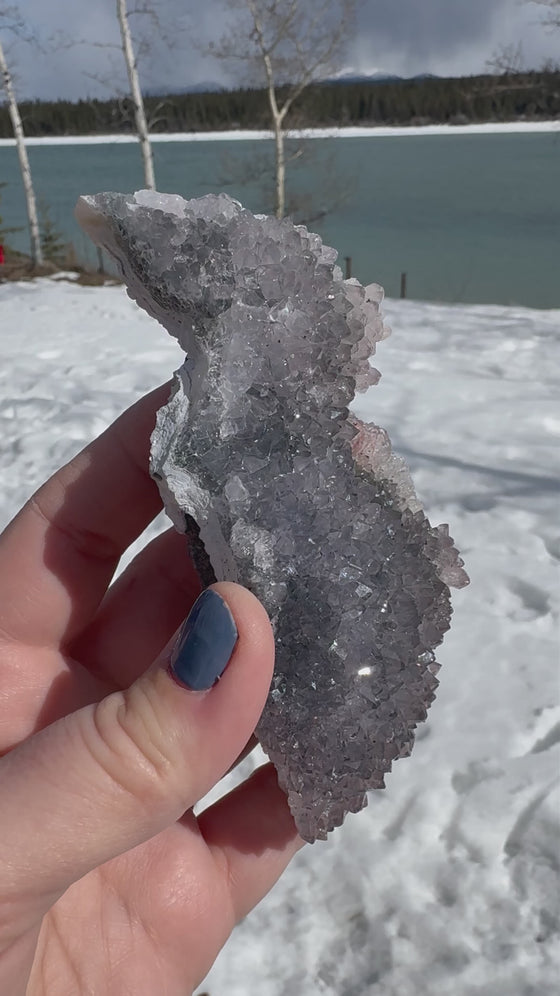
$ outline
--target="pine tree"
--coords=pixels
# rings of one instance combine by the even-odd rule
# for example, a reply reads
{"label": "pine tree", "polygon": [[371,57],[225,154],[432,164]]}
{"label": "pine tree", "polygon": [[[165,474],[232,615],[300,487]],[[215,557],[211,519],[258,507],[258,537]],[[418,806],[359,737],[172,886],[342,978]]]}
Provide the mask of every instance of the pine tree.
{"label": "pine tree", "polygon": [[62,234],[56,227],[51,215],[49,206],[42,201],[39,206],[41,239],[41,245],[44,259],[57,265],[62,265],[67,252],[67,246]]}
{"label": "pine tree", "polygon": [[[0,244],[3,248],[5,254],[11,254],[13,251],[9,244],[9,237],[23,229],[16,227],[4,227],[2,215],[0,213]],[[0,181],[0,206],[1,208],[2,189],[9,185],[5,182]]]}

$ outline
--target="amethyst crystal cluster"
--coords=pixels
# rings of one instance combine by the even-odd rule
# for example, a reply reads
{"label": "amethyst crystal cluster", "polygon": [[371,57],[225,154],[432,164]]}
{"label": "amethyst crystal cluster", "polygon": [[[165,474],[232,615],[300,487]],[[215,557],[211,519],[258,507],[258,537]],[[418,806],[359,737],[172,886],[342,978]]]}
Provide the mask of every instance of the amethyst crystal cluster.
{"label": "amethyst crystal cluster", "polygon": [[366,806],[366,790],[382,787],[394,760],[411,753],[417,723],[425,718],[437,685],[434,651],[450,624],[449,585],[462,586],[468,581],[446,527],[433,528],[423,514],[404,463],[393,454],[384,430],[359,423],[347,410],[355,392],[375,382],[378,376],[368,362],[377,342],[387,334],[379,314],[380,288],[342,279],[334,251],[313,234],[289,221],[254,215],[223,194],[190,201],[143,191],[132,196],[105,194],[80,199],[76,213],[82,225],[117,261],[132,297],[176,338],[186,353],[168,403],[159,413],[152,439],[151,468],[172,521],[187,536],[204,584],[220,578],[238,581],[255,592],[271,615],[276,637],[276,668],[268,700],[257,731],[261,744],[274,763],[302,838],[314,842],[342,823],[346,813]]}

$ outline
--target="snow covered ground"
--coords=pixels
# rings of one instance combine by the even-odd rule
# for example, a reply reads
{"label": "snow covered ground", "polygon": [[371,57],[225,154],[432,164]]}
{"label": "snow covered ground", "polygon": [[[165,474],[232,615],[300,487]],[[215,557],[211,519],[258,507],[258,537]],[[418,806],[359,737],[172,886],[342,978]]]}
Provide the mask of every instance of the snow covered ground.
{"label": "snow covered ground", "polygon": [[[560,313],[484,306],[449,306],[387,300],[385,310],[394,336],[381,345],[376,361],[383,374],[381,384],[356,401],[357,413],[387,426],[398,450],[407,458],[432,521],[449,521],[473,583],[455,596],[455,623],[438,658],[443,662],[440,691],[411,759],[398,762],[385,792],[373,795],[368,810],[351,818],[327,843],[304,848],[278,887],[239,928],[201,989],[213,996],[540,996],[556,991],[560,967],[559,930],[560,723],[557,614],[559,590]],[[106,425],[125,406],[166,377],[181,357],[174,343],[115,287],[87,288],[47,279],[0,286],[0,526],[4,525],[38,483]]]}
{"label": "snow covered ground", "polygon": [[[289,130],[289,137],[295,139],[329,138],[334,137],[402,137],[465,134],[495,134],[518,133],[536,134],[560,131],[560,122],[556,119],[542,121],[526,121],[477,123],[466,125],[384,126],[338,126]],[[167,133],[152,133],[149,139],[155,143],[178,142],[195,142],[272,139],[275,135],[269,130],[236,129],[238,130]],[[108,135],[95,135],[35,137],[28,137],[25,142],[29,146],[58,145],[127,144],[136,142],[138,137],[133,134],[112,134]],[[1,138],[0,147],[15,146],[15,139]]]}

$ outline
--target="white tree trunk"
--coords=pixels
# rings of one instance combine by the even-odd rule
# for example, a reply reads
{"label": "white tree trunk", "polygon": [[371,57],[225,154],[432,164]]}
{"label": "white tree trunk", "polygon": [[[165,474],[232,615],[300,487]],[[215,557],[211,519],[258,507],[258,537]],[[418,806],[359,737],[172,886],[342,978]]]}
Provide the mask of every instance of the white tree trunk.
{"label": "white tree trunk", "polygon": [[285,150],[285,135],[283,125],[285,114],[284,109],[280,110],[278,106],[270,61],[267,56],[265,58],[265,66],[268,78],[268,96],[272,119],[275,139],[275,216],[280,219],[285,216],[285,187],[286,173]]}
{"label": "white tree trunk", "polygon": [[2,46],[0,41],[0,71],[2,75],[2,81],[8,104],[9,112],[13,127],[26,201],[30,238],[31,258],[34,265],[41,265],[43,261],[36,202],[32,181],[30,166],[24,139],[24,133],[10,73],[5,58]]}
{"label": "white tree trunk", "polygon": [[125,0],[117,0],[117,12],[120,28],[123,52],[125,60],[134,109],[135,125],[141,149],[144,169],[144,182],[147,189],[155,190],[155,179],[152,150],[142,94],[140,86],[136,62],[128,20],[128,13]]}
{"label": "white tree trunk", "polygon": [[282,121],[276,118],[274,122],[275,130],[275,157],[276,161],[275,208],[276,217],[280,219],[284,217],[285,213],[285,186],[286,174],[285,151],[285,136]]}

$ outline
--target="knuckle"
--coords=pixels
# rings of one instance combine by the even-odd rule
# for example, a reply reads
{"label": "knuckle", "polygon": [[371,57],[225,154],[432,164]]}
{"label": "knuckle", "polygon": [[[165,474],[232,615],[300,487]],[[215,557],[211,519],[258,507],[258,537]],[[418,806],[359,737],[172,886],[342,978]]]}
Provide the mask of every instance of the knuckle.
{"label": "knuckle", "polygon": [[176,794],[183,794],[185,787],[180,778],[182,766],[180,762],[180,750],[177,738],[172,736],[150,689],[139,682],[126,691],[113,693],[96,705],[93,714],[93,728],[89,749],[99,766],[114,785],[149,806],[167,801],[172,801]]}

